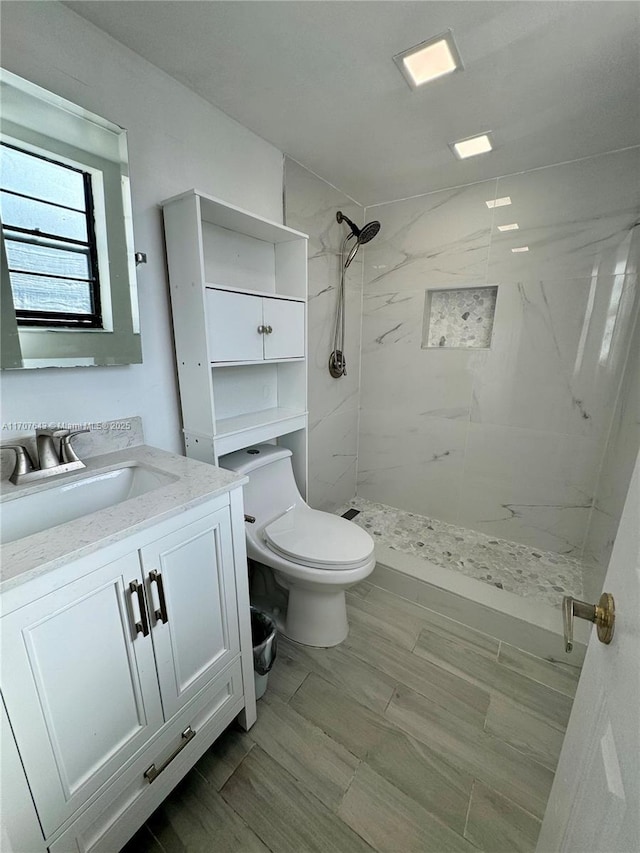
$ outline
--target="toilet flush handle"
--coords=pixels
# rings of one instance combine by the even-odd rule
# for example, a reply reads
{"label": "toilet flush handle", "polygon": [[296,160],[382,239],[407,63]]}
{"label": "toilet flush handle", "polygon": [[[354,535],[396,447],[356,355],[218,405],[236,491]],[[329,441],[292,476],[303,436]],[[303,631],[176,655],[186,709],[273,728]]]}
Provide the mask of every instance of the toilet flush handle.
{"label": "toilet flush handle", "polygon": [[245,514],[244,517],[244,521],[251,524],[255,523],[256,519],[254,516],[249,515]]}

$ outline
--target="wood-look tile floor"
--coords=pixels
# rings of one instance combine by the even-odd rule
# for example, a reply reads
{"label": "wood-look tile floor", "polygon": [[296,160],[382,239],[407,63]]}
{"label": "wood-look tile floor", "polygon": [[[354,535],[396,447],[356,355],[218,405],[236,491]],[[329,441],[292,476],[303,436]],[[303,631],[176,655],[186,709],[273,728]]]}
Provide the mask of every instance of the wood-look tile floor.
{"label": "wood-look tile floor", "polygon": [[578,668],[542,660],[365,582],[348,593],[350,633],[343,645],[327,650],[299,646],[281,637],[266,696],[258,704],[258,721],[248,734],[232,726],[210,749],[123,850],[127,853],[247,853],[266,850],[275,853],[346,853],[375,850],[384,853],[483,851],[487,853],[515,853],[534,850],[579,675]]}

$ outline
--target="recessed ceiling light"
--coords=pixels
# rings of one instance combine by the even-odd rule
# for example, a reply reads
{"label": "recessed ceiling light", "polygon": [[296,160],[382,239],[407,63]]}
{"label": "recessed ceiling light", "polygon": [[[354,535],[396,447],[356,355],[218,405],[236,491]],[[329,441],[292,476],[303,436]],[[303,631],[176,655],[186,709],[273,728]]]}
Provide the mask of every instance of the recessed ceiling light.
{"label": "recessed ceiling light", "polygon": [[492,200],[488,200],[485,202],[488,208],[492,209],[493,208],[502,206],[511,205],[511,200],[509,196]]}
{"label": "recessed ceiling light", "polygon": [[396,55],[392,58],[412,89],[443,76],[463,68],[462,62],[451,29],[440,34]]}
{"label": "recessed ceiling light", "polygon": [[514,253],[519,253],[526,252],[530,251],[528,246],[524,246],[522,247],[513,248],[510,250]]}
{"label": "recessed ceiling light", "polygon": [[449,145],[458,159],[464,159],[488,152],[494,149],[489,133],[485,133],[454,142]]}
{"label": "recessed ceiling light", "polygon": [[512,223],[510,224],[497,226],[498,230],[501,232],[511,231],[515,230],[519,230],[519,226],[518,223]]}

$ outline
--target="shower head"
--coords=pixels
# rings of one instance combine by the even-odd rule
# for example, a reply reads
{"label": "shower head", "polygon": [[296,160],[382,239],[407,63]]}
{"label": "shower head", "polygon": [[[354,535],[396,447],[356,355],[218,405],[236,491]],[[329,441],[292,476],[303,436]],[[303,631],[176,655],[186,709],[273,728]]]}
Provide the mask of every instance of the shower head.
{"label": "shower head", "polygon": [[377,235],[381,226],[379,221],[371,221],[363,226],[357,238],[360,245],[367,243]]}
{"label": "shower head", "polygon": [[340,211],[337,211],[336,218],[339,223],[346,222],[350,227],[352,234],[348,236],[356,238],[358,245],[365,244],[374,238],[380,230],[380,223],[377,221],[373,221],[364,225],[360,230],[349,218]]}

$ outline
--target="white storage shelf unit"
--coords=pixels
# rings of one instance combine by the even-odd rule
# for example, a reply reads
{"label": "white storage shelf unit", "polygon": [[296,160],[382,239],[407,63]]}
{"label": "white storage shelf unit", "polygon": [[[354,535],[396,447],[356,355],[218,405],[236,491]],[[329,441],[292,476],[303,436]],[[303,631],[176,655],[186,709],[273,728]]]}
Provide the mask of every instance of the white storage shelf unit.
{"label": "white storage shelf unit", "polygon": [[174,332],[187,456],[215,463],[221,455],[260,441],[277,440],[293,449],[299,485],[304,490],[306,479],[307,380],[306,369],[307,236],[193,190],[163,202]]}

